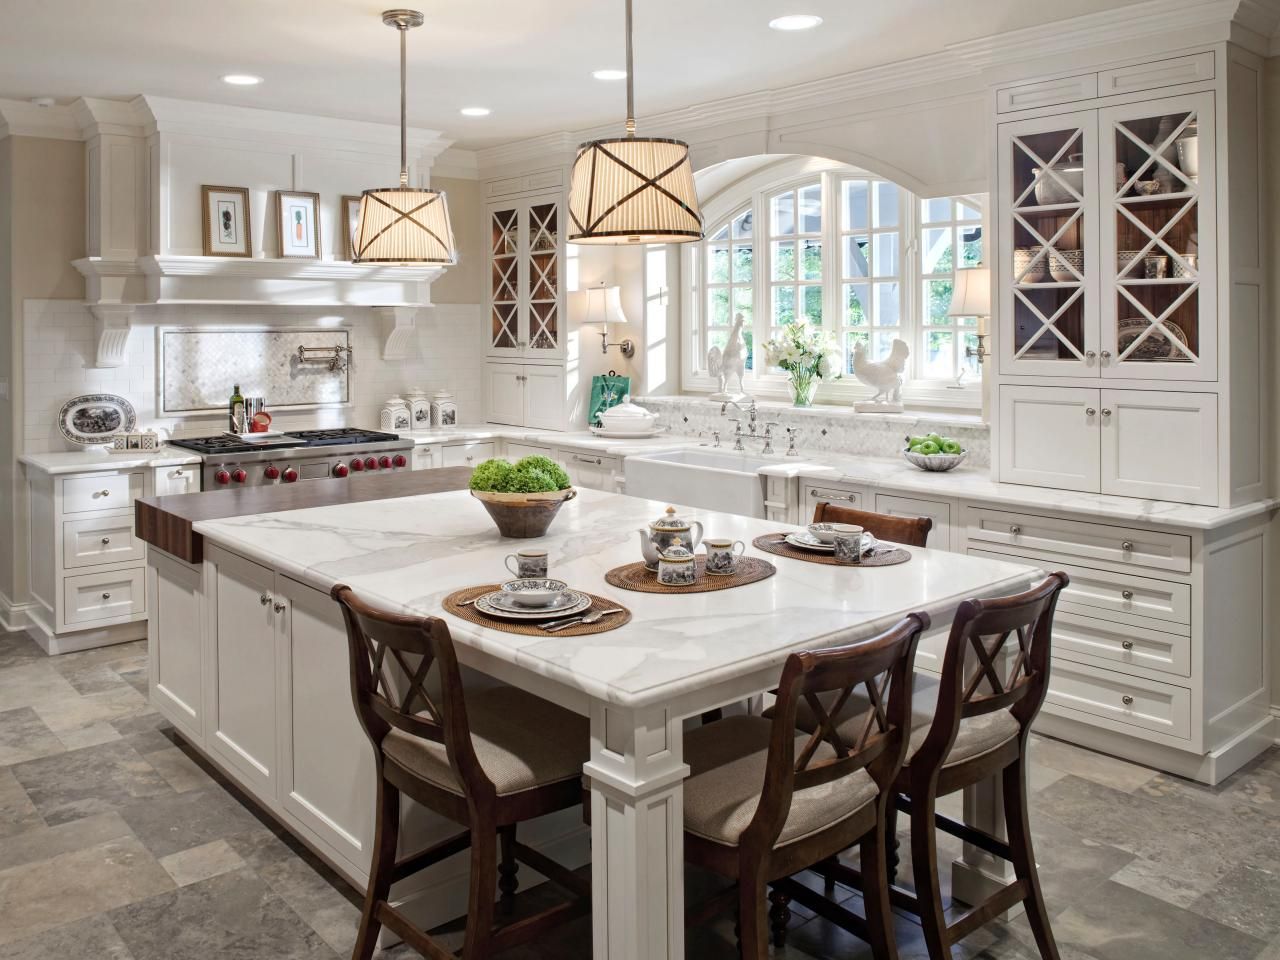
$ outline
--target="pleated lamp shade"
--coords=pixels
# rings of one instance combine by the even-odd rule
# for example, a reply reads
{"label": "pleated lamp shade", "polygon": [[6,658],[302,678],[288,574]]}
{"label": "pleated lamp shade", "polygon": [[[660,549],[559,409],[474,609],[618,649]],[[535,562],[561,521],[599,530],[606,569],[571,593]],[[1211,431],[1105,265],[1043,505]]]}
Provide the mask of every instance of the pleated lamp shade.
{"label": "pleated lamp shade", "polygon": [[687,143],[669,139],[625,137],[587,142],[580,146],[572,173],[569,207],[571,224],[568,241],[583,244],[680,243],[702,239],[702,223]]}
{"label": "pleated lamp shade", "polygon": [[362,195],[357,226],[353,242],[354,253],[353,262],[376,263],[405,263],[452,264],[456,262],[454,242],[445,194],[439,191],[402,187],[365,190]]}

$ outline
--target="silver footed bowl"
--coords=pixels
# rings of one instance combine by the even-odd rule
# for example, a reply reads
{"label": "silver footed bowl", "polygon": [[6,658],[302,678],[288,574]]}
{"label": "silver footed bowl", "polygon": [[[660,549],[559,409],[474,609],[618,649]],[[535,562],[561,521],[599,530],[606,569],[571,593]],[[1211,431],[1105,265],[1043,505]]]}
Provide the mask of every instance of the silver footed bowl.
{"label": "silver footed bowl", "polygon": [[913,465],[923,470],[931,472],[945,472],[953,469],[961,464],[967,458],[967,450],[962,450],[959,454],[938,453],[930,455],[915,453],[906,448],[902,451],[905,459]]}

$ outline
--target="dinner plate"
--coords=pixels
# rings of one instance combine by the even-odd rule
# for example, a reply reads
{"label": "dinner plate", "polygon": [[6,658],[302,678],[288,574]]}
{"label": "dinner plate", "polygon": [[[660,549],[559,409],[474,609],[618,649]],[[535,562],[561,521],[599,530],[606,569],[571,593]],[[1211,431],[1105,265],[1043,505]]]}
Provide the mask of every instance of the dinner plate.
{"label": "dinner plate", "polygon": [[531,611],[526,608],[519,610],[510,610],[494,606],[493,601],[495,592],[481,596],[473,604],[474,609],[485,615],[499,619],[526,621],[534,621],[575,615],[589,609],[594,601],[588,596],[576,593],[572,594],[578,599],[573,603],[568,605],[545,608]]}
{"label": "dinner plate", "polygon": [[646,439],[655,437],[661,432],[657,429],[647,429],[638,431],[612,430],[602,427],[591,427],[590,432],[599,437],[609,439]]}
{"label": "dinner plate", "polygon": [[788,534],[785,538],[785,542],[794,547],[821,552],[834,552],[834,544],[824,543],[814,536],[806,532]]}
{"label": "dinner plate", "polygon": [[490,605],[505,612],[514,613],[561,613],[580,601],[582,595],[575,591],[565,590],[556,601],[545,606],[532,606],[528,604],[519,604],[501,591],[496,591],[492,594],[487,595]]}

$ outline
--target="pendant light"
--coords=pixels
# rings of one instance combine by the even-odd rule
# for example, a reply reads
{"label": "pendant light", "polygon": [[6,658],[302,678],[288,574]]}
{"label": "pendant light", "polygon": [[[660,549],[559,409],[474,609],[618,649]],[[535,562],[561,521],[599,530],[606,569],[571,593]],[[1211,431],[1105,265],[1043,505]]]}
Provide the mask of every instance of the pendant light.
{"label": "pendant light", "polygon": [[687,143],[677,140],[635,136],[632,31],[632,0],[625,0],[627,112],[625,137],[594,140],[580,145],[573,168],[569,203],[570,223],[569,242],[584,244],[679,243],[702,240],[702,223]]}
{"label": "pendant light", "polygon": [[383,11],[382,22],[398,30],[400,39],[400,87],[401,169],[399,187],[367,189],[362,194],[357,225],[353,239],[353,263],[452,264],[457,261],[445,194],[438,191],[409,187],[407,166],[406,73],[406,35],[408,30],[422,25],[424,18],[421,12],[404,9]]}

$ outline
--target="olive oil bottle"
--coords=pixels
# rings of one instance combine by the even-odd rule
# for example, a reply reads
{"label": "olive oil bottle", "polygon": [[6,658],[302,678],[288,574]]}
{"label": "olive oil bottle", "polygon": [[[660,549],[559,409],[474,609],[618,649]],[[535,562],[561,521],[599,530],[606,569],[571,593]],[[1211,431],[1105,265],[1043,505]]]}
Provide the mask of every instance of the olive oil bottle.
{"label": "olive oil bottle", "polygon": [[233,432],[246,432],[248,428],[244,423],[244,399],[240,391],[240,384],[235,384],[229,403],[229,429]]}

